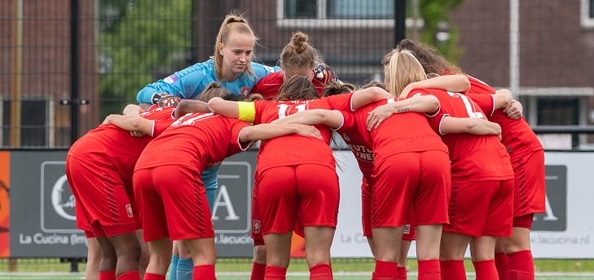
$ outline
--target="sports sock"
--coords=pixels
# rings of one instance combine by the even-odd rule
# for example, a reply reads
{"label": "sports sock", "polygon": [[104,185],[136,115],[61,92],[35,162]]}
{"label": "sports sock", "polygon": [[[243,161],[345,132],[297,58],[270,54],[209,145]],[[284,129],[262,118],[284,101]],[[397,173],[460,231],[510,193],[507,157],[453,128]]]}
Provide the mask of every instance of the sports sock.
{"label": "sports sock", "polygon": [[192,280],[192,278],[194,266],[192,258],[180,258],[178,262],[176,272],[175,270],[176,278],[178,280]]}
{"label": "sports sock", "polygon": [[145,273],[144,278],[143,280],[165,280],[165,275],[156,274],[150,273]]}
{"label": "sports sock", "polygon": [[499,253],[495,253],[495,263],[497,270],[499,278],[499,280],[508,280],[509,270],[510,269],[509,262],[508,258],[506,254],[502,252],[497,252]]}
{"label": "sports sock", "polygon": [[333,278],[331,267],[329,264],[322,263],[324,264],[318,264],[313,266],[309,269],[310,273],[310,280],[332,280]]}
{"label": "sports sock", "polygon": [[488,260],[473,262],[473,264],[475,269],[476,277],[477,280],[498,280],[498,276],[496,267],[495,266],[495,261],[491,259],[492,260]]}
{"label": "sports sock", "polygon": [[375,268],[373,273],[372,274],[372,280],[387,280],[392,279],[397,280],[398,267],[396,262],[391,262],[375,260]]}
{"label": "sports sock", "polygon": [[115,274],[115,270],[111,270],[109,271],[100,271],[99,274],[99,279],[102,280],[115,280],[116,278]]}
{"label": "sports sock", "polygon": [[215,266],[213,265],[200,265],[198,266],[194,266],[193,269],[193,276],[192,280],[216,280],[215,271]]}
{"label": "sports sock", "polygon": [[178,255],[172,255],[170,268],[169,269],[169,280],[177,280],[176,274],[178,262],[180,258],[179,257]]}
{"label": "sports sock", "polygon": [[442,279],[453,280],[466,280],[466,274],[463,260],[449,260],[445,261],[440,261],[440,263]]}
{"label": "sports sock", "polygon": [[397,272],[398,280],[407,280],[407,271],[406,267],[398,267]]}
{"label": "sports sock", "polygon": [[285,280],[286,278],[286,273],[287,269],[282,267],[273,266],[267,265],[265,271],[265,279],[268,280]]}
{"label": "sports sock", "polygon": [[116,280],[137,280],[140,278],[139,273],[138,271],[129,271],[125,272],[116,277]]}
{"label": "sports sock", "polygon": [[266,265],[265,264],[261,264],[256,262],[252,262],[252,268],[250,276],[250,280],[264,280],[265,273],[266,269]]}
{"label": "sports sock", "polygon": [[535,280],[534,269],[534,264],[533,257],[530,250],[525,250],[509,254],[508,256],[510,268],[509,276],[508,280]]}
{"label": "sports sock", "polygon": [[441,280],[441,274],[440,263],[438,259],[435,259],[431,260],[419,260],[418,263],[418,280]]}

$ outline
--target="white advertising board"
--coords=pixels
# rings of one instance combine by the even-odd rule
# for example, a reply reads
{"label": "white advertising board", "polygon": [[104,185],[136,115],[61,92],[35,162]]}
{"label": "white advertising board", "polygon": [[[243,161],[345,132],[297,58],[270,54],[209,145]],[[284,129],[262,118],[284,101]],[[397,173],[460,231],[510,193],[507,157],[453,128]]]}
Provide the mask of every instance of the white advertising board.
{"label": "white advertising board", "polygon": [[[547,176],[547,213],[536,215],[533,227],[532,238],[533,254],[535,258],[594,258],[594,153],[550,152],[546,152]],[[350,151],[334,151],[338,164],[337,171],[339,175],[341,187],[341,196],[338,225],[332,248],[332,257],[372,257],[366,239],[362,236],[360,190],[361,174],[354,158]],[[410,258],[415,256],[414,242],[409,254]]]}

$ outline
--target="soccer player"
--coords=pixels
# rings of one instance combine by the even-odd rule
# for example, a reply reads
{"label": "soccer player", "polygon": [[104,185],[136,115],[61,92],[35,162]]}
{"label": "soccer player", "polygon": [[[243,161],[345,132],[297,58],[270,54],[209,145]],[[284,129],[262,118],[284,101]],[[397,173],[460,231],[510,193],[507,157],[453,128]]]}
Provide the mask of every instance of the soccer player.
{"label": "soccer player", "polygon": [[[469,75],[471,85],[467,95],[477,102],[490,120],[499,124],[502,129],[502,142],[507,148],[514,172],[514,210],[513,233],[511,237],[499,239],[497,243],[495,258],[500,280],[534,279],[534,264],[530,244],[530,231],[535,213],[541,213],[545,211],[545,190],[544,151],[540,142],[528,123],[523,119],[521,113],[522,109],[520,102],[513,100],[506,108],[495,110],[493,106],[493,98],[497,92],[487,84]],[[403,39],[396,49],[409,49],[418,59],[427,73],[432,72],[440,74],[463,73],[458,67],[449,63],[432,48],[421,43]]]}
{"label": "soccer player", "polygon": [[155,105],[151,110],[138,114],[144,110],[135,105],[130,105],[125,108],[125,113],[144,118],[153,125],[149,134],[142,137],[134,137],[129,132],[111,123],[112,116],[108,116],[103,124],[87,133],[72,145],[67,155],[66,164],[66,174],[71,188],[77,202],[77,217],[79,226],[83,223],[88,223],[88,227],[82,227],[88,238],[96,238],[100,246],[102,254],[99,270],[101,279],[138,279],[142,273],[139,269],[141,254],[141,246],[135,231],[142,229],[132,190],[132,173],[135,163],[143,149],[153,137],[160,133],[173,122],[171,115],[173,108],[161,108]]}
{"label": "soccer player", "polygon": [[[203,62],[192,65],[156,82],[147,85],[137,93],[137,102],[142,103],[149,103],[168,102],[168,100],[193,99],[209,85],[214,82],[219,82],[222,88],[229,90],[231,93],[245,97],[259,80],[268,74],[279,71],[280,67],[269,67],[252,61],[255,46],[257,39],[247,20],[240,15],[228,14],[223,21],[216,38],[213,57]],[[184,248],[179,248],[174,244],[174,254],[172,260],[172,267],[170,275],[172,280],[191,280],[192,262]],[[211,206],[216,196],[216,192],[218,187],[217,176],[219,165],[215,165],[205,170],[202,178],[205,185]]]}
{"label": "soccer player", "polygon": [[[444,134],[442,120],[448,116],[485,118],[484,113],[472,100],[462,94],[433,89],[414,89],[408,94],[435,95],[440,101],[440,111],[430,119],[435,131],[440,133],[449,150],[452,169],[452,188],[449,205],[450,223],[444,226],[444,231],[441,242],[441,268],[444,279],[466,279],[463,263],[464,252],[471,241],[472,258],[478,278],[489,279],[497,274],[494,262],[494,254],[495,244],[498,237],[511,236],[513,199],[513,171],[505,148],[496,136],[480,136],[465,134]],[[396,51],[389,53],[387,72],[391,72],[391,77],[397,77],[392,83],[393,91],[397,92],[404,88],[408,83],[424,79],[426,75],[423,68],[416,58],[408,50]],[[502,98],[495,107],[504,108],[511,100],[511,95],[506,98]]]}
{"label": "soccer player", "polygon": [[[134,175],[134,188],[142,213],[144,229],[144,239],[148,242],[150,250],[150,260],[144,280],[164,280],[170,262],[171,252],[171,240],[177,240],[183,248],[188,248],[194,264],[192,279],[215,279],[215,270],[214,265],[216,258],[213,229],[210,209],[200,174],[205,169],[224,160],[225,158],[248,148],[251,141],[270,138],[282,135],[294,133],[309,137],[321,137],[318,130],[309,126],[285,126],[268,124],[257,126],[251,126],[247,123],[236,119],[229,119],[213,113],[192,113],[184,115],[174,122],[168,129],[145,148],[136,165]],[[210,98],[214,96],[234,96],[226,90],[221,88],[213,88],[210,93],[204,93],[202,98]]]}
{"label": "soccer player", "polygon": [[[283,49],[280,55],[280,64],[282,71],[271,73],[262,78],[252,89],[252,93],[256,93],[262,95],[264,99],[270,100],[275,99],[284,80],[296,75],[299,75],[310,79],[316,88],[320,97],[326,84],[337,79],[332,69],[326,65],[320,62],[319,54],[315,48],[309,44],[309,40],[307,35],[301,32],[297,32],[292,35],[290,42]],[[266,266],[266,251],[262,234],[259,230],[252,230],[251,234],[254,241],[254,250],[252,268],[250,280],[263,280]],[[257,196],[252,199],[252,227],[257,229],[260,221]],[[256,185],[253,189],[257,189]]]}

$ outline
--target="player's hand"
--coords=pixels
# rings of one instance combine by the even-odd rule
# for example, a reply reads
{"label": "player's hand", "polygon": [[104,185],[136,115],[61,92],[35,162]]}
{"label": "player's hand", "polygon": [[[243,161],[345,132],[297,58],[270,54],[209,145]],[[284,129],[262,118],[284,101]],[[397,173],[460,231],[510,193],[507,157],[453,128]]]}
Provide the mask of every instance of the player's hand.
{"label": "player's hand", "polygon": [[145,134],[139,131],[130,131],[130,134],[131,136],[139,138],[144,136]]}
{"label": "player's hand", "polygon": [[316,62],[316,63],[314,67],[314,72],[313,79],[318,81],[324,85],[328,84],[328,83],[333,81],[337,81],[338,79],[333,70],[333,69],[324,63],[320,62]]}
{"label": "player's hand", "polygon": [[182,100],[178,97],[177,97],[170,95],[162,95],[158,100],[156,104],[158,104],[160,108],[171,107],[176,107],[181,101]]}
{"label": "player's hand", "polygon": [[112,114],[111,114],[107,116],[106,117],[101,124],[101,125],[105,125],[110,124],[113,119],[114,118],[118,115]]}
{"label": "player's hand", "polygon": [[320,131],[317,128],[313,126],[300,124],[292,124],[292,126],[296,128],[296,134],[303,136],[317,138],[322,140],[323,138]]}
{"label": "player's hand", "polygon": [[523,109],[522,105],[519,101],[513,100],[506,107],[503,111],[507,116],[513,119],[519,119],[519,118],[523,117]]}
{"label": "player's hand", "polygon": [[379,127],[379,126],[382,122],[393,114],[393,111],[387,105],[382,105],[377,107],[368,114],[367,121],[367,127],[368,131],[370,131],[375,128]]}

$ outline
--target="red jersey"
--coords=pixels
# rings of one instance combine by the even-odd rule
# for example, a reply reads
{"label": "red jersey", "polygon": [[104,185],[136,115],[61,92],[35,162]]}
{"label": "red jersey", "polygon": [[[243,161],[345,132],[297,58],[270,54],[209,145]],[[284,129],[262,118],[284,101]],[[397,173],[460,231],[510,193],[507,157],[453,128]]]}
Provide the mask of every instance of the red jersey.
{"label": "red jersey", "polygon": [[[371,135],[367,129],[366,122],[369,112],[381,105],[394,101],[394,99],[384,100],[363,107],[352,113],[342,112],[344,117],[344,123],[337,131],[341,135],[352,151],[366,180],[370,182],[373,171],[373,160],[385,158],[397,153],[430,150],[441,150],[447,152],[447,148],[440,138],[431,128],[425,115],[415,112],[400,114],[395,114],[384,121],[380,127],[372,130]],[[416,128],[414,130],[410,129],[412,127]]]}
{"label": "red jersey", "polygon": [[[324,125],[316,125],[323,137],[323,140],[311,137],[307,137],[293,134],[277,137],[266,141],[262,141],[258,157],[258,169],[263,170],[273,167],[308,163],[319,164],[335,169],[335,162],[333,154],[329,144],[332,134],[331,129]],[[277,119],[302,111],[310,109],[331,109],[351,111],[351,106],[350,102],[352,93],[348,94],[344,94],[322,99],[287,101],[254,101],[255,113],[254,124],[269,123]]]}
{"label": "red jersey", "polygon": [[[267,100],[271,100],[275,98],[278,94],[280,87],[284,81],[284,71],[277,72],[271,73],[264,77],[252,88],[251,93],[256,93],[260,94]],[[314,78],[311,83],[316,87],[319,97],[322,97],[322,93],[325,86],[323,82]]]}
{"label": "red jersey", "polygon": [[[374,156],[377,161],[399,153],[427,151],[430,150],[439,150],[447,153],[448,149],[439,136],[433,131],[425,114],[413,112],[394,114],[383,121],[379,128],[371,130],[371,136],[373,140],[373,146]],[[369,105],[365,109],[371,112]],[[377,103],[372,105],[372,109],[376,107]],[[394,98],[387,101],[393,102]]]}
{"label": "red jersey", "polygon": [[172,116],[173,107],[163,108],[154,105],[140,115],[145,118],[154,121],[153,131],[152,136],[148,135],[141,137],[135,137],[131,136],[129,131],[124,130],[112,124],[102,125],[90,131],[74,143],[69,150],[68,155],[91,162],[109,162],[123,179],[124,182],[131,182],[134,166],[138,158],[143,150],[152,139],[163,132],[174,120]]}
{"label": "red jersey", "polygon": [[367,129],[366,121],[368,112],[375,108],[375,107],[372,103],[353,112],[341,111],[344,119],[342,126],[336,130],[341,136],[347,145],[348,145],[356,159],[365,181],[370,183],[372,181],[373,167],[374,165],[373,144],[370,133]]}
{"label": "red jersey", "polygon": [[149,168],[166,165],[179,165],[194,166],[197,170],[201,171],[222,161],[226,158],[243,150],[247,149],[250,145],[243,145],[239,140],[239,134],[242,129],[249,125],[248,123],[235,119],[226,118],[214,113],[192,113],[184,116],[175,121],[166,131],[149,143],[141,155],[135,169]]}
{"label": "red jersey", "polygon": [[476,102],[487,115],[489,120],[499,124],[502,130],[502,138],[501,142],[505,145],[512,159],[521,158],[535,151],[542,150],[543,148],[541,143],[529,125],[524,118],[516,119],[509,118],[502,110],[504,109],[494,110],[494,102],[491,94],[496,94],[494,89],[485,83],[473,77],[468,76],[471,86],[467,94],[472,99]]}
{"label": "red jersey", "polygon": [[[473,135],[465,133],[452,134],[442,135],[442,140],[448,147],[452,168],[452,179],[469,181],[490,180],[505,180],[513,178],[513,173],[509,157],[505,148],[500,142],[497,136],[493,135]],[[429,117],[431,125],[435,131],[441,134],[439,129],[442,121],[446,116],[459,117],[463,117],[484,118],[484,114],[478,105],[464,95],[459,93],[455,93],[437,89],[415,89],[411,92],[411,96],[419,93],[423,95],[431,94],[437,97],[440,103],[440,108],[436,115]]]}

